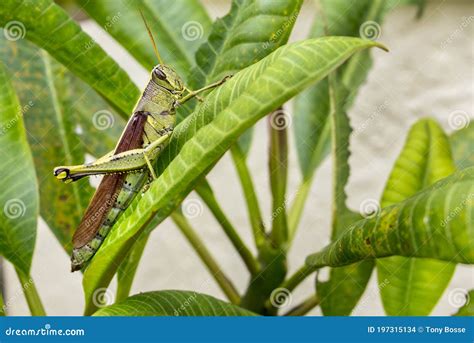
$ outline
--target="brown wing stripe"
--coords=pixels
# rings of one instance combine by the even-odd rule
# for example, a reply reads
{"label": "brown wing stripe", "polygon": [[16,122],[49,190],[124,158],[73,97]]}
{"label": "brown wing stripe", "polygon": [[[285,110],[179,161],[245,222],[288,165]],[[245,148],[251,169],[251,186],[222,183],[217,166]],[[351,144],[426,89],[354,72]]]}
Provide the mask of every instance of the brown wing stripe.
{"label": "brown wing stripe", "polygon": [[[90,242],[95,236],[101,227],[120,192],[125,178],[125,174],[114,174],[104,176],[91,201],[72,239],[73,247],[79,248]],[[143,143],[142,136],[146,119],[146,114],[137,111],[129,122],[115,150],[115,154],[141,147]]]}

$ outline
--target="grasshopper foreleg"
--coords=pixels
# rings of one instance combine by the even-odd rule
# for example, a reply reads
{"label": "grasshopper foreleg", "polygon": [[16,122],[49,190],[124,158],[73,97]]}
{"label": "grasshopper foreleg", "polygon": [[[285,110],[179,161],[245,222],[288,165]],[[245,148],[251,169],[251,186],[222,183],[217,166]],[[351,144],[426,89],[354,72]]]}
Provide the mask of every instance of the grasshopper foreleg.
{"label": "grasshopper foreleg", "polygon": [[226,82],[226,81],[232,77],[232,75],[229,75],[216,82],[194,91],[188,89],[188,94],[182,98],[179,102],[182,104],[191,99],[195,97],[202,102],[202,98],[198,96],[198,94],[208,90],[212,89],[221,85]]}

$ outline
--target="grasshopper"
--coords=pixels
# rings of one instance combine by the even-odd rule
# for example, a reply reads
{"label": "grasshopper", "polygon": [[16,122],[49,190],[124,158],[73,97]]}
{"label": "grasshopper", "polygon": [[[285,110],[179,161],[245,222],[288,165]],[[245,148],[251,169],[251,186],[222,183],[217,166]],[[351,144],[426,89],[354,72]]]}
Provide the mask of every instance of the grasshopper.
{"label": "grasshopper", "polygon": [[162,62],[152,34],[142,13],[140,12],[154,48],[159,64],[153,68],[148,82],[142,94],[134,108],[133,112],[114,150],[92,162],[87,164],[70,166],[59,166],[54,169],[54,176],[65,183],[73,182],[87,176],[96,175],[104,175],[72,239],[73,249],[71,259],[71,266],[72,272],[82,269],[92,258],[119,217],[127,208],[138,193],[146,191],[149,182],[157,178],[152,165],[169,142],[176,120],[176,108],[200,93],[218,86],[225,82],[228,77],[195,91],[186,88],[180,77],[173,69]]}

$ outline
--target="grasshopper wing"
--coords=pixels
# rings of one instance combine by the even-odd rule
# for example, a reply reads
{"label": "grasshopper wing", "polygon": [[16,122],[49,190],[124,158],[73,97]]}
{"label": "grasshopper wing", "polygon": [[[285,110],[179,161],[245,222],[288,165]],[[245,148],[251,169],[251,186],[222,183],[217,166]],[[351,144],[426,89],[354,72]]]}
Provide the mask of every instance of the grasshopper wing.
{"label": "grasshopper wing", "polygon": [[[126,174],[110,174],[104,176],[91,201],[73,237],[72,242],[74,248],[79,248],[90,242],[96,235],[107,216],[111,208],[113,207],[122,187]],[[143,138],[144,126],[146,122],[146,114],[137,111],[129,121],[115,149],[115,154],[129,150],[139,148],[143,145]]]}

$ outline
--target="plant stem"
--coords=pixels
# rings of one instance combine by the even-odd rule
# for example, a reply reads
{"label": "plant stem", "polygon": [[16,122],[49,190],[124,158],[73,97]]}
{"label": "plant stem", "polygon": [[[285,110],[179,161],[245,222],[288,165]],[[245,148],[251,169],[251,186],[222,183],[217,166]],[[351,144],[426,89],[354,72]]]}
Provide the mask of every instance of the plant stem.
{"label": "plant stem", "polygon": [[265,230],[261,213],[257,197],[256,196],[253,183],[246,162],[245,157],[240,148],[236,143],[230,149],[233,160],[237,170],[244,194],[252,228],[256,246],[259,250],[264,244],[266,239]]}
{"label": "plant stem", "polygon": [[306,314],[315,307],[319,305],[320,301],[320,300],[316,295],[312,295],[305,300],[300,304],[291,309],[286,313],[285,312],[284,316],[302,316]]}
{"label": "plant stem", "polygon": [[0,292],[0,316],[5,316],[6,314],[6,310],[3,298],[3,295],[1,291]]}
{"label": "plant stem", "polygon": [[[287,120],[281,107],[275,111],[268,117],[269,123],[270,146],[269,149],[269,174],[272,196],[272,213],[271,217],[272,221],[271,239],[274,246],[285,248],[289,236],[288,231],[288,220],[286,210],[286,192],[287,180],[288,158],[288,151],[287,132],[285,126],[277,127],[278,122]],[[280,114],[281,118],[277,118]]]}
{"label": "plant stem", "polygon": [[282,283],[281,287],[286,289],[290,291],[292,291],[303,281],[310,275],[317,270],[313,267],[305,264],[286,280]]}
{"label": "plant stem", "polygon": [[251,274],[254,275],[258,273],[260,269],[258,262],[243,241],[220,207],[208,182],[206,181],[198,184],[195,190],[209,208],[231,242],[239,254]]}
{"label": "plant stem", "polygon": [[291,207],[288,213],[289,240],[290,244],[293,239],[296,233],[304,208],[307,198],[311,188],[313,177],[303,180],[299,186]]}
{"label": "plant stem", "polygon": [[206,266],[224,293],[231,302],[235,304],[240,304],[240,297],[236,289],[229,279],[224,274],[219,266],[201,240],[182,213],[175,211],[170,215],[172,219],[189,242]]}
{"label": "plant stem", "polygon": [[303,175],[303,179],[298,189],[288,214],[289,230],[289,243],[290,245],[296,233],[306,202],[308,196],[313,182],[315,173],[318,167],[325,158],[327,154],[326,152],[327,146],[326,141],[331,137],[331,120],[328,118],[325,123],[318,143],[311,158],[311,166],[312,164],[311,172],[306,175]]}
{"label": "plant stem", "polygon": [[25,274],[17,268],[15,268],[17,274],[19,279],[26,299],[32,316],[47,316],[40,298],[33,280],[31,276]]}

